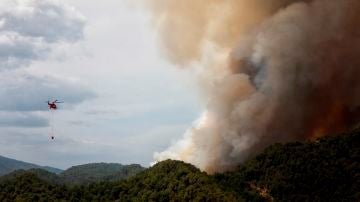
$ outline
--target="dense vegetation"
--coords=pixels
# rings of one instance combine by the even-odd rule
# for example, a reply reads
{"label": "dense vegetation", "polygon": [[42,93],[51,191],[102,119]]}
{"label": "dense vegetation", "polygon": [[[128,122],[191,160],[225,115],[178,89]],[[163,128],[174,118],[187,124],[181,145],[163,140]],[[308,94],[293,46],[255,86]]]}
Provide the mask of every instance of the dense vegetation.
{"label": "dense vegetation", "polygon": [[17,177],[7,180],[0,182],[0,201],[4,202],[11,201],[58,201],[72,199],[68,196],[71,193],[67,187],[58,185],[52,184],[40,179],[37,175],[31,172],[24,172],[21,174],[15,176]]}
{"label": "dense vegetation", "polygon": [[52,184],[56,184],[60,185],[64,184],[73,186],[78,185],[86,185],[91,183],[100,182],[104,182],[117,181],[128,178],[144,170],[144,168],[137,164],[127,165],[123,165],[115,163],[92,163],[78,166],[74,166],[70,168],[59,174],[55,174],[42,169],[17,170],[1,177],[0,181],[11,180],[15,179],[20,176],[26,173],[30,173],[35,175],[38,178]]}
{"label": "dense vegetation", "polygon": [[17,170],[13,172],[3,176],[0,179],[0,183],[4,183],[3,182],[16,180],[18,178],[25,175],[34,176],[39,179],[47,182],[51,184],[55,184],[57,185],[64,184],[62,179],[56,174],[52,173],[42,169],[32,169],[28,170]]}
{"label": "dense vegetation", "polygon": [[92,163],[90,164],[81,165],[77,166],[74,166],[66,170],[59,175],[64,182],[68,184],[73,184],[78,185],[83,184],[87,184],[100,181],[115,181],[125,179],[138,173],[146,169],[137,164],[127,165],[123,165],[115,163]]}
{"label": "dense vegetation", "polygon": [[66,186],[53,183],[45,179],[41,179],[36,170],[17,172],[0,180],[0,201],[61,201],[156,201],[235,201],[234,195],[229,192],[224,192],[216,182],[210,176],[191,165],[181,162],[168,160],[158,164],[151,168],[127,180],[115,182],[105,182],[93,183],[86,186]]}
{"label": "dense vegetation", "polygon": [[115,198],[112,199],[120,199],[123,201],[134,201],[138,200],[143,201],[171,201],[169,200],[178,201],[235,201],[233,194],[224,192],[216,183],[213,179],[193,166],[182,162],[168,160],[158,164],[128,180],[118,184],[112,193]]}
{"label": "dense vegetation", "polygon": [[99,201],[360,201],[360,130],[338,136],[321,139],[317,141],[304,143],[275,144],[253,159],[246,162],[234,171],[221,174],[208,175],[189,164],[177,161],[164,161],[128,179],[119,181],[106,181],[78,186],[65,186],[46,179],[45,173],[39,175],[37,170],[19,172],[15,175],[9,175],[5,178],[0,179],[0,201]]}
{"label": "dense vegetation", "polygon": [[257,192],[269,200],[274,199],[277,201],[360,201],[360,130],[356,130],[348,134],[343,134],[337,137],[328,137],[313,142],[301,143],[276,144],[271,146],[258,156],[242,165],[235,171],[222,174],[218,174],[214,176],[224,189],[239,193],[248,200],[258,198]]}

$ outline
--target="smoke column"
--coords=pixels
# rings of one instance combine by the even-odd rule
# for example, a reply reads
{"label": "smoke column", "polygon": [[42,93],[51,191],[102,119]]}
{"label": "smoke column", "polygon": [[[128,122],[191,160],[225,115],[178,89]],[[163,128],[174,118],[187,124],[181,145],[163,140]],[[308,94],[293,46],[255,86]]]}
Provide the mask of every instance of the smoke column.
{"label": "smoke column", "polygon": [[192,128],[187,131],[183,138],[163,152],[154,154],[156,160],[177,159],[191,163],[210,173],[223,171],[231,169],[275,142],[302,141],[316,138],[342,131],[359,121],[360,105],[360,0],[316,0],[310,1],[280,0],[153,0],[147,3],[154,15],[154,25],[159,32],[164,51],[171,61],[183,67],[195,68],[208,101],[205,112]]}

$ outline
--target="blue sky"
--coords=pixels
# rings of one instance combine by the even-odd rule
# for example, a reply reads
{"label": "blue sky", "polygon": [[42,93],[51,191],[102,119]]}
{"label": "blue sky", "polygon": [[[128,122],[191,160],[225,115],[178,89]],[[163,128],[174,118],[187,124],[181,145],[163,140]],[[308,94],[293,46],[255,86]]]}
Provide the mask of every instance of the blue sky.
{"label": "blue sky", "polygon": [[[164,149],[179,138],[199,115],[201,110],[198,90],[195,75],[190,71],[173,66],[164,57],[159,46],[159,40],[152,26],[150,15],[145,8],[125,0],[106,0],[98,1],[76,0],[4,0],[0,4],[0,155],[34,163],[62,168],[90,162],[98,162],[139,163],[147,167],[152,160],[153,153]],[[65,102],[55,114],[55,142],[49,139],[49,114],[45,101],[51,98],[61,99]]]}

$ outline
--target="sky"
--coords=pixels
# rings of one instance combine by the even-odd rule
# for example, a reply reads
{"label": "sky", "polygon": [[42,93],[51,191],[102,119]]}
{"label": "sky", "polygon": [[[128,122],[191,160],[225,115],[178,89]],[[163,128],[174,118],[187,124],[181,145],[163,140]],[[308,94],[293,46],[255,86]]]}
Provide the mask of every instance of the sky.
{"label": "sky", "polygon": [[[115,162],[124,164],[137,163],[147,167],[152,162],[154,152],[162,151],[181,137],[199,115],[201,111],[200,103],[201,99],[197,88],[195,75],[188,70],[176,67],[166,60],[160,46],[159,39],[153,25],[150,14],[145,8],[128,0],[105,0],[99,1],[75,0],[2,0],[0,6],[0,155],[42,165],[46,165],[65,169],[71,166],[94,162]],[[52,116],[45,102],[50,99],[58,99],[64,102]],[[54,128],[55,140],[50,139],[51,126]]]}

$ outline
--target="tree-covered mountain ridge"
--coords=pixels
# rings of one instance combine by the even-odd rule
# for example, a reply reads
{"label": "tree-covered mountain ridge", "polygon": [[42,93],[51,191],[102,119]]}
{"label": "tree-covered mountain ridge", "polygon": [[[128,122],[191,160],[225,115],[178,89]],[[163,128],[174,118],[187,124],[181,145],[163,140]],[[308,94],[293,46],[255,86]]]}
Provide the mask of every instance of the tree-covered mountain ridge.
{"label": "tree-covered mountain ridge", "polygon": [[115,181],[125,179],[134,175],[144,170],[145,168],[138,164],[124,165],[117,163],[91,163],[87,164],[81,165],[70,167],[70,168],[59,173],[54,173],[44,169],[40,168],[31,168],[26,170],[22,169],[16,170],[12,172],[1,177],[0,180],[1,181],[12,179],[24,174],[27,173],[33,174],[39,178],[53,184],[80,185],[84,185],[97,182],[106,181]]}
{"label": "tree-covered mountain ridge", "polygon": [[360,129],[335,136],[327,137],[311,142],[296,142],[284,144],[274,144],[255,157],[247,161],[231,172],[221,173],[210,175],[187,163],[169,160],[161,162],[125,180],[105,181],[78,186],[70,186],[60,185],[33,172],[23,172],[11,178],[0,180],[0,201],[37,201],[41,200],[48,201],[360,201]]}
{"label": "tree-covered mountain ridge", "polygon": [[58,173],[62,172],[63,170],[57,168],[46,166],[42,166],[13,159],[2,156],[0,156],[0,176],[7,174],[13,171],[21,169],[26,170],[37,168],[40,168],[49,171],[49,172]]}
{"label": "tree-covered mountain ridge", "polygon": [[90,163],[85,165],[74,166],[60,173],[59,176],[66,184],[87,184],[95,182],[104,181],[113,181],[125,179],[138,173],[146,169],[138,164],[124,165],[117,163]]}

